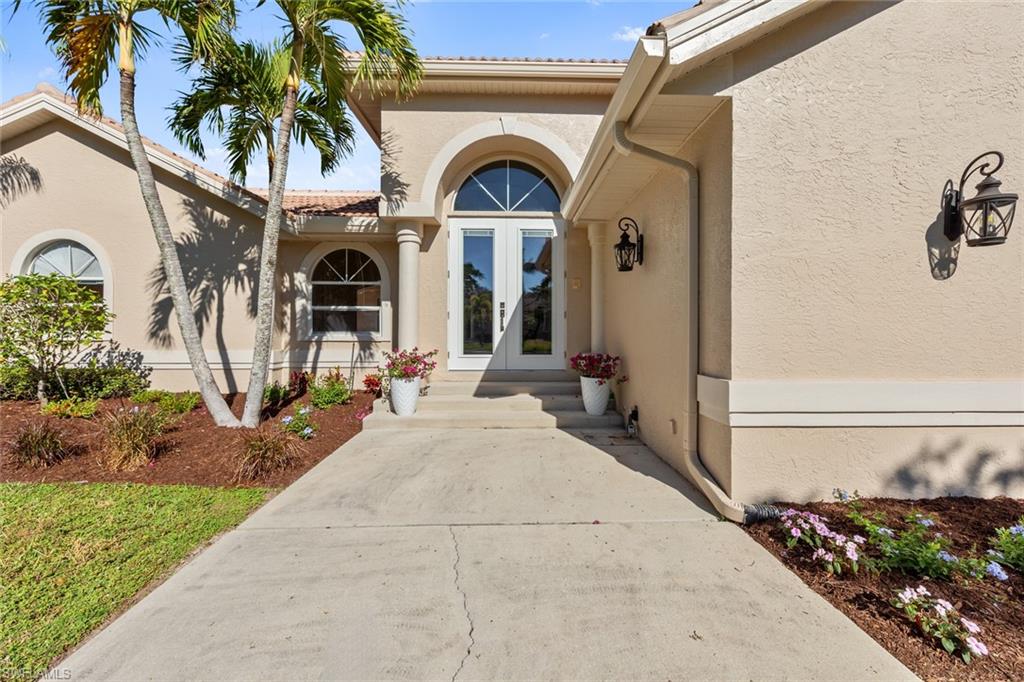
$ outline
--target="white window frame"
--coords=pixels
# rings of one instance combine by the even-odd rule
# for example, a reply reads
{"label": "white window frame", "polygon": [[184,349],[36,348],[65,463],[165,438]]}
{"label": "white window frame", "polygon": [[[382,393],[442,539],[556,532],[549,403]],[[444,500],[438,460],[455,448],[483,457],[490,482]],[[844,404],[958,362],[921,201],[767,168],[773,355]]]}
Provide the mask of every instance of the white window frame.
{"label": "white window frame", "polygon": [[66,229],[56,229],[35,234],[18,248],[12,260],[9,271],[11,274],[22,275],[29,274],[35,258],[44,250],[55,242],[66,241],[76,242],[91,252],[97,260],[103,274],[103,298],[110,312],[116,312],[114,308],[114,282],[113,271],[109,257],[101,245],[92,238],[76,230]]}
{"label": "white window frame", "polygon": [[[333,241],[320,243],[309,252],[304,259],[296,276],[296,316],[301,339],[307,341],[323,340],[334,341],[355,341],[388,342],[392,339],[392,315],[390,274],[383,258],[373,246],[364,242]],[[376,332],[317,332],[313,331],[312,276],[316,265],[326,256],[333,252],[342,249],[349,249],[359,251],[368,256],[378,268],[381,277],[380,286],[380,330]],[[377,306],[346,306],[345,310],[376,310]]]}

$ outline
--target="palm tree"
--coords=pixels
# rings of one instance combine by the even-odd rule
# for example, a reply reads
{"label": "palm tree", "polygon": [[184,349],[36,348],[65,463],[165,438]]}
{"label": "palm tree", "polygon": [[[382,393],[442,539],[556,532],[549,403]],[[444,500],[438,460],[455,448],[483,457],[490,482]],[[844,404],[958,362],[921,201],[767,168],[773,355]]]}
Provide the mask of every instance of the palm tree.
{"label": "palm tree", "polygon": [[[184,93],[172,109],[169,125],[179,142],[200,158],[206,159],[201,133],[204,125],[224,138],[230,175],[244,185],[248,167],[260,150],[265,151],[269,177],[273,176],[277,129],[282,114],[283,102],[282,98],[290,54],[280,42],[265,47],[248,42],[237,44],[231,42],[224,58],[203,64],[199,74],[192,82],[192,92]],[[343,157],[352,152],[355,133],[343,100],[326,98],[318,72],[311,70],[304,75],[305,85],[298,94],[292,136],[300,144],[310,143],[320,154],[322,175],[335,170]]]}
{"label": "palm tree", "polygon": [[[270,358],[278,242],[292,131],[297,119],[298,101],[304,85],[318,87],[327,107],[340,106],[355,81],[380,92],[386,83],[392,83],[399,97],[409,95],[421,78],[422,66],[405,30],[404,19],[380,0],[274,0],[285,19],[285,34],[282,47],[288,54],[287,71],[281,96],[282,104],[268,192],[268,201],[260,259],[256,325],[252,365],[242,423],[247,426],[258,426]],[[343,40],[330,26],[335,22],[349,23],[364,46],[356,59],[346,52]]]}
{"label": "palm tree", "polygon": [[[231,412],[217,385],[204,352],[196,320],[174,241],[157,189],[135,115],[135,80],[137,60],[159,36],[141,22],[145,16],[151,16],[179,29],[183,39],[178,50],[186,61],[214,60],[223,49],[227,32],[234,20],[234,6],[232,0],[36,0],[46,32],[46,40],[60,60],[65,78],[81,112],[99,115],[101,111],[100,89],[106,81],[110,64],[116,59],[120,78],[120,106],[124,133],[159,250],[162,264],[185,348],[204,402],[218,425],[239,426],[239,421]],[[16,12],[22,0],[15,0],[14,7]]]}

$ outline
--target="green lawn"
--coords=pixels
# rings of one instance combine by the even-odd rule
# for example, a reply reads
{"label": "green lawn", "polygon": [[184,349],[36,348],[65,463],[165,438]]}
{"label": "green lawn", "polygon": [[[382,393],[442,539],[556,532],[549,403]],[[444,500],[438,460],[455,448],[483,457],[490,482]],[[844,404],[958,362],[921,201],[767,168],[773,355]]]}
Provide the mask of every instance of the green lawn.
{"label": "green lawn", "polygon": [[32,677],[42,674],[54,659],[73,646],[148,583],[165,574],[203,542],[240,522],[266,498],[267,490],[121,484],[0,484],[0,677],[26,677],[21,671],[31,671]]}

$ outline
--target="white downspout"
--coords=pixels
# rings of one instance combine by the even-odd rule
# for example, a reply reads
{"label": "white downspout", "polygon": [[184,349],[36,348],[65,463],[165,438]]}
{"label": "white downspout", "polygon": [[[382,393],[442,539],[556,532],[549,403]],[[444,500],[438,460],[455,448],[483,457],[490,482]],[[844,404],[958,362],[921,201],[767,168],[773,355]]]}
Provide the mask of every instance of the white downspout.
{"label": "white downspout", "polygon": [[669,167],[685,176],[687,182],[689,215],[687,228],[688,234],[688,310],[689,350],[686,361],[686,373],[688,384],[688,392],[684,433],[685,465],[688,475],[723,517],[738,523],[745,523],[772,513],[763,505],[747,505],[735,501],[726,494],[703,464],[698,451],[698,423],[697,378],[699,370],[699,202],[699,172],[693,164],[685,160],[636,143],[630,138],[627,123],[623,121],[616,121],[611,138],[615,149],[624,156],[635,154],[651,159]]}

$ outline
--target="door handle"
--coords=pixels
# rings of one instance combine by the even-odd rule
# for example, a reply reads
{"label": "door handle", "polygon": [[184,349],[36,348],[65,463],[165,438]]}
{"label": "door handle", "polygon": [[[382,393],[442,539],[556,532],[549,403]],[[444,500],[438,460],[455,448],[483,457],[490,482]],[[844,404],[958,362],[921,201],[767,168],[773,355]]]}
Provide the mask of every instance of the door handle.
{"label": "door handle", "polygon": [[505,327],[505,322],[506,306],[505,302],[499,302],[499,315],[500,327],[499,331],[504,331]]}

